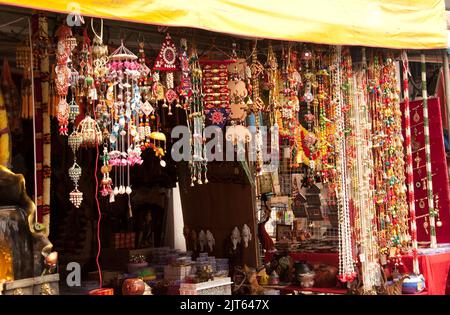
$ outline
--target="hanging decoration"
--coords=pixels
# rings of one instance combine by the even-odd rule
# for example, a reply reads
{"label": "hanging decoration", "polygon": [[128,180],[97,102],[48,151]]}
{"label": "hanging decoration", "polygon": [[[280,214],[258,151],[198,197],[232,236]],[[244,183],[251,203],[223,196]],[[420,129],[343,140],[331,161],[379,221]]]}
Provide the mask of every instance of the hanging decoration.
{"label": "hanging decoration", "polygon": [[428,204],[429,215],[430,239],[430,248],[437,248],[436,229],[436,217],[438,217],[438,212],[434,205],[432,175],[431,155],[430,148],[430,133],[429,128],[428,105],[427,83],[426,78],[426,68],[425,55],[421,53],[421,71],[422,87],[423,109],[423,117],[424,133],[425,145],[426,167],[426,175],[427,180],[426,184]]}
{"label": "hanging decoration", "polygon": [[227,123],[230,112],[230,100],[228,84],[228,70],[227,65],[232,61],[202,61],[201,63],[203,68],[202,70],[203,98],[204,112],[210,124],[223,128]]}
{"label": "hanging decoration", "polygon": [[172,40],[170,35],[167,33],[164,41],[155,62],[153,69],[155,71],[162,71],[166,72],[166,90],[164,96],[164,100],[163,107],[168,108],[168,115],[172,115],[172,105],[174,102],[178,102],[178,96],[174,89],[174,71],[178,70],[177,59],[178,54],[175,45]]}
{"label": "hanging decoration", "polygon": [[191,158],[189,162],[189,165],[191,177],[191,186],[194,186],[196,182],[197,184],[208,183],[207,174],[207,163],[205,143],[205,122],[203,96],[203,73],[199,61],[197,51],[194,47],[189,59],[190,83],[191,81],[192,96],[190,99],[190,104],[189,109],[186,110],[187,121],[190,132],[191,140]]}
{"label": "hanging decoration", "polygon": [[50,116],[51,110],[49,104],[50,90],[49,88],[50,84],[49,80],[50,74],[50,51],[49,51],[51,43],[48,34],[48,20],[43,18],[40,21],[40,30],[42,38],[40,40],[46,45],[41,56],[39,64],[41,80],[41,100],[43,141],[42,148],[43,152],[42,167],[42,183],[43,187],[42,192],[42,222],[45,228],[46,235],[48,236],[50,232],[50,211],[51,195],[50,197],[51,189],[51,174],[52,170],[51,165],[51,123]]}
{"label": "hanging decoration", "polygon": [[69,194],[69,200],[73,203],[76,208],[79,208],[83,199],[83,193],[78,190],[78,183],[82,173],[82,168],[78,165],[76,155],[77,155],[77,151],[83,143],[83,135],[75,130],[68,136],[68,145],[72,150],[74,157],[74,163],[69,170],[69,176],[73,182],[75,187]]}
{"label": "hanging decoration", "polygon": [[180,80],[180,84],[177,90],[180,98],[180,102],[178,102],[177,107],[181,107],[185,109],[189,107],[189,102],[192,95],[191,71],[190,64],[190,59],[187,52],[187,41],[184,37],[180,41],[180,53],[179,57],[181,76]]}
{"label": "hanging decoration", "polygon": [[417,230],[416,219],[415,204],[414,189],[413,162],[411,140],[410,106],[409,105],[409,87],[408,81],[409,65],[406,51],[402,51],[402,62],[403,88],[404,105],[403,110],[404,114],[405,136],[406,158],[406,183],[408,190],[408,199],[409,211],[410,229],[412,246],[413,264],[413,272],[416,276],[420,274],[418,255]]}
{"label": "hanging decoration", "polygon": [[[131,52],[121,41],[121,45],[109,56],[109,73],[112,83],[108,87],[106,100],[110,105],[111,129],[109,137],[110,152],[103,155],[104,163],[108,162],[110,166],[114,167],[115,181],[114,189],[108,187],[109,181],[109,175],[104,174],[105,184],[102,191],[105,195],[105,188],[110,194],[110,202],[115,201],[113,196],[127,194],[128,196],[129,216],[132,217],[131,204],[130,196],[132,192],[130,180],[130,167],[136,165],[142,164],[140,140],[138,131],[141,96],[138,84],[138,81],[142,74],[139,70],[141,66],[137,61],[138,57]],[[111,171],[108,165],[108,169],[104,168],[103,171]]]}
{"label": "hanging decoration", "polygon": [[152,123],[156,118],[155,113],[155,109],[152,105],[152,103],[156,105],[156,101],[152,100],[152,92],[151,88],[152,82],[151,70],[146,63],[146,57],[144,49],[144,43],[143,41],[139,43],[139,57],[138,61],[140,66],[139,67],[140,77],[138,81],[139,88],[141,95],[141,101],[139,115],[139,122],[138,133],[141,149],[143,151],[151,146],[151,142],[150,135],[152,131],[151,127]]}
{"label": "hanging decoration", "polygon": [[257,54],[257,43],[255,40],[252,52],[252,62],[250,66],[251,74],[251,84],[252,98],[249,98],[249,107],[252,114],[250,118],[251,124],[255,129],[255,138],[254,140],[256,152],[256,158],[255,169],[257,175],[262,175],[263,157],[263,136],[260,127],[262,124],[262,111],[265,105],[260,95],[260,77],[263,73],[264,69],[263,65],[258,61]]}
{"label": "hanging decoration", "polygon": [[68,135],[68,128],[70,108],[66,100],[71,77],[71,72],[68,66],[68,63],[71,51],[73,48],[68,40],[72,34],[70,27],[63,25],[57,30],[58,38],[56,53],[55,51],[57,64],[55,68],[56,77],[55,82],[57,94],[59,97],[59,102],[57,106],[57,117],[60,128],[59,129],[60,135]]}

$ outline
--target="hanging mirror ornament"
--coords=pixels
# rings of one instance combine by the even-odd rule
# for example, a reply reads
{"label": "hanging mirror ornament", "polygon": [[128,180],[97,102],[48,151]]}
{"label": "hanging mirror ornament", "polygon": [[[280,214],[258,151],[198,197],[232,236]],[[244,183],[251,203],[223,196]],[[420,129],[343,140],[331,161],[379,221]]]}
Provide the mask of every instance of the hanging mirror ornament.
{"label": "hanging mirror ornament", "polygon": [[154,65],[153,70],[158,71],[162,71],[166,72],[166,89],[163,107],[168,107],[168,114],[172,115],[171,107],[173,102],[178,101],[178,94],[174,90],[174,71],[178,70],[177,61],[177,51],[175,46],[168,32],[165,39],[163,43]]}

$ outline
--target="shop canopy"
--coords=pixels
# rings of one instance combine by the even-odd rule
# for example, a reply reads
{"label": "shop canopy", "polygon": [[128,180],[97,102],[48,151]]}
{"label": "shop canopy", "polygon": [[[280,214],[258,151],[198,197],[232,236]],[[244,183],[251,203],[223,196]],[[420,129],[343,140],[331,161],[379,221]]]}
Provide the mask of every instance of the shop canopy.
{"label": "shop canopy", "polygon": [[197,28],[239,36],[341,45],[356,45],[376,47],[422,49],[447,48],[447,26],[444,0],[277,0],[70,0],[1,0],[0,3],[4,4],[64,13],[78,11],[84,16],[92,16],[125,21],[159,25]]}

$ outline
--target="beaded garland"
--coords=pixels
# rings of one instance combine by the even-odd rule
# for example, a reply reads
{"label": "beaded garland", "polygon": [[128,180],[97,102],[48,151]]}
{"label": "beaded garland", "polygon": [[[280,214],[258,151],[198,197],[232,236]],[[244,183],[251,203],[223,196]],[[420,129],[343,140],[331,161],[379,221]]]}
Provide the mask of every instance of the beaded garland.
{"label": "beaded garland", "polygon": [[391,57],[384,58],[376,53],[371,59],[369,66],[369,80],[370,106],[373,122],[374,133],[373,142],[376,174],[375,179],[375,194],[378,217],[379,243],[382,264],[386,264],[388,259],[393,260],[397,265],[402,263],[400,259],[402,253],[406,251],[409,242],[408,225],[408,206],[406,200],[406,194],[403,149],[402,145],[403,139],[401,132],[401,113],[399,105],[399,99],[396,82],[395,65]]}

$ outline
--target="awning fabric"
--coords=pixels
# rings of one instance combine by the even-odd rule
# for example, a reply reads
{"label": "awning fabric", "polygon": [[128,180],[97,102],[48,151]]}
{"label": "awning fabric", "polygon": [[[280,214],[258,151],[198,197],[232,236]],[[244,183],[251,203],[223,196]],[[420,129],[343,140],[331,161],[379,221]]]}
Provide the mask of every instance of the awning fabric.
{"label": "awning fabric", "polygon": [[236,35],[252,37],[340,45],[356,45],[377,47],[421,49],[447,48],[447,26],[444,0],[264,0],[70,0],[1,0],[0,4],[5,4],[64,13],[68,13],[77,6],[83,16],[92,16],[132,22],[169,26],[190,27]]}

